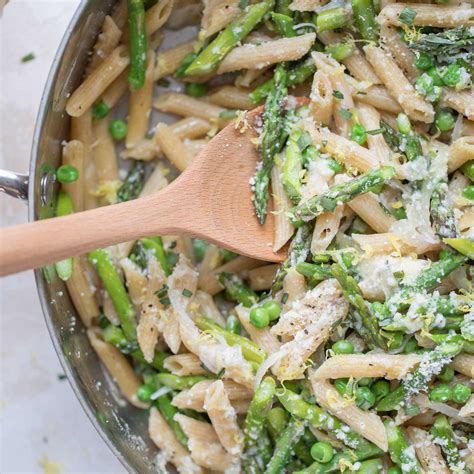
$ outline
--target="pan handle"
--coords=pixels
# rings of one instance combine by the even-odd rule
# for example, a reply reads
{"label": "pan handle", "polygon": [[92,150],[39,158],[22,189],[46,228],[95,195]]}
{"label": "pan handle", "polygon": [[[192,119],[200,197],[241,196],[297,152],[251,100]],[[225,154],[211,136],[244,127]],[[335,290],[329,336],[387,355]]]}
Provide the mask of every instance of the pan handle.
{"label": "pan handle", "polygon": [[28,190],[29,176],[25,174],[22,174],[0,169],[0,192],[3,192],[11,196],[27,201],[28,199]]}

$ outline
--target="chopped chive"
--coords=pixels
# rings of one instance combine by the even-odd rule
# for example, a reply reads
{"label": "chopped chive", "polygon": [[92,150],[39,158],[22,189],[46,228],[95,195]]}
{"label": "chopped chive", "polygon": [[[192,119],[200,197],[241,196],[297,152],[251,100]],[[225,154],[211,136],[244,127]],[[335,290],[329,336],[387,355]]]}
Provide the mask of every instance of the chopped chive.
{"label": "chopped chive", "polygon": [[342,108],[337,112],[345,119],[350,120],[352,117],[352,113],[346,108]]}
{"label": "chopped chive", "polygon": [[186,297],[191,297],[193,294],[193,292],[186,288],[184,290],[183,288],[182,295]]}
{"label": "chopped chive", "polygon": [[384,129],[380,128],[379,129],[367,130],[366,133],[370,135],[375,135],[382,134],[384,131]]}
{"label": "chopped chive", "polygon": [[225,118],[223,119],[233,118],[237,117],[238,110],[225,110],[219,113],[219,118]]}
{"label": "chopped chive", "polygon": [[344,97],[343,93],[338,90],[334,90],[332,95],[338,99],[344,99]]}
{"label": "chopped chive", "polygon": [[417,13],[413,8],[409,7],[405,7],[400,14],[399,17],[400,22],[401,22],[407,25],[412,25]]}
{"label": "chopped chive", "polygon": [[284,294],[283,292],[281,299],[281,303],[284,304],[286,303],[289,297],[289,295],[286,291]]}
{"label": "chopped chive", "polygon": [[216,375],[217,379],[221,379],[225,374],[225,368],[222,368]]}
{"label": "chopped chive", "polygon": [[25,55],[21,58],[21,62],[24,63],[34,60],[36,57],[34,53],[32,52],[29,53]]}

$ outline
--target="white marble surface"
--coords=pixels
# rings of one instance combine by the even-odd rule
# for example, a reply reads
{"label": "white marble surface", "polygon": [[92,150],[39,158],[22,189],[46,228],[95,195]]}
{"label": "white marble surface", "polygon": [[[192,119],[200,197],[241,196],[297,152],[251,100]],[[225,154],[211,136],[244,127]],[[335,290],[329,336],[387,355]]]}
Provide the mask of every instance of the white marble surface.
{"label": "white marble surface", "polygon": [[[38,300],[32,271],[0,279],[0,473],[20,472],[25,473],[124,473],[124,469],[111,453],[87,418],[67,381],[57,379],[63,373],[49,337]],[[44,84],[55,52],[65,29],[79,1],[75,0],[11,0],[5,8],[0,21],[0,167],[22,172],[27,172],[35,118]],[[1,226],[27,222],[26,205],[0,194]],[[19,58],[32,51],[37,58],[23,65]]]}

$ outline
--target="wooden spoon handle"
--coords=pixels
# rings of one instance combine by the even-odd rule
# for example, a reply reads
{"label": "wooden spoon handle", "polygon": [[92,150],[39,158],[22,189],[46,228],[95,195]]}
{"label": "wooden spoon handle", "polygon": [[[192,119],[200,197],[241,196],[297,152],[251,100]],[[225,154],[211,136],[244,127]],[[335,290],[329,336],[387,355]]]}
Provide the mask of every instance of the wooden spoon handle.
{"label": "wooden spoon handle", "polygon": [[162,234],[172,234],[180,230],[176,228],[176,220],[172,212],[160,212],[167,207],[166,199],[157,199],[156,195],[116,205],[103,207],[67,216],[43,220],[0,230],[0,276],[43,266],[66,258],[83,254],[95,249],[143,237]]}

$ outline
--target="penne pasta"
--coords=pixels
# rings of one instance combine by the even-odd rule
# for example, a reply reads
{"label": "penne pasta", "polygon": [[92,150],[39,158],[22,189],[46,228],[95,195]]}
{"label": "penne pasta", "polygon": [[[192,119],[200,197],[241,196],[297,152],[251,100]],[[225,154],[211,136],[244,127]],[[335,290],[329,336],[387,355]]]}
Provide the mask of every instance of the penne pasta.
{"label": "penne pasta", "polygon": [[317,253],[326,250],[338,232],[343,215],[344,207],[342,204],[341,206],[337,206],[333,213],[328,212],[324,213],[317,217],[311,242],[311,253]]}
{"label": "penne pasta", "polygon": [[155,81],[174,73],[186,56],[194,50],[194,41],[188,41],[168,50],[158,53],[154,73],[154,79]]}
{"label": "penne pasta", "polygon": [[204,0],[204,8],[202,13],[201,30],[205,38],[207,38],[213,35],[227,26],[241,11],[239,7],[239,0]]}
{"label": "penne pasta", "polygon": [[190,165],[193,160],[193,156],[184,144],[179,138],[171,129],[169,126],[164,123],[159,123],[156,128],[155,133],[155,141],[163,152],[166,157],[179,171],[183,171]]}
{"label": "penne pasta", "polygon": [[421,357],[417,355],[368,354],[352,354],[350,355],[335,355],[325,361],[312,375],[314,379],[333,379],[349,377],[361,378],[364,377],[382,377],[388,379],[403,379],[413,368],[419,364]]}
{"label": "penne pasta", "polygon": [[474,9],[468,6],[461,8],[457,6],[433,4],[405,3],[392,3],[383,8],[378,17],[379,23],[383,25],[387,24],[400,27],[404,25],[400,19],[400,15],[405,8],[411,8],[415,13],[412,23],[415,26],[426,26],[442,28],[452,28],[460,26],[467,26],[474,25]]}
{"label": "penne pasta", "polygon": [[467,136],[459,138],[451,144],[449,149],[448,162],[448,172],[451,173],[460,167],[465,163],[470,160],[474,160],[474,136]]}
{"label": "penne pasta", "polygon": [[279,267],[278,263],[271,265],[267,265],[253,269],[248,272],[248,277],[250,286],[252,290],[256,291],[269,290],[271,287]]}
{"label": "penne pasta", "polygon": [[474,355],[465,353],[461,353],[452,360],[451,366],[454,370],[468,377],[473,378],[474,376]]}
{"label": "penne pasta", "polygon": [[145,25],[146,31],[149,36],[159,30],[166,22],[170,16],[174,4],[174,0],[158,0],[156,4],[152,6],[146,11],[145,16]]}
{"label": "penne pasta", "polygon": [[74,212],[80,212],[84,210],[84,193],[86,185],[86,182],[84,174],[85,168],[85,151],[83,143],[78,140],[73,140],[66,143],[63,148],[62,163],[65,165],[73,166],[78,172],[79,176],[77,180],[70,183],[64,183],[63,188],[71,197],[73,204]]}
{"label": "penne pasta", "polygon": [[118,45],[122,35],[122,29],[117,25],[112,17],[107,15],[102,26],[102,30],[97,39],[96,43],[93,48],[93,54],[88,67],[88,73],[95,69]]}
{"label": "penne pasta", "polygon": [[122,45],[116,48],[85,80],[74,92],[68,100],[66,106],[66,110],[69,115],[73,117],[79,117],[84,114],[101,95],[125,69],[129,63],[129,59],[127,49]]}
{"label": "penne pasta", "polygon": [[415,89],[395,62],[382,48],[373,46],[365,46],[364,50],[368,60],[390,93],[399,103],[405,112],[411,119],[427,123],[431,123],[434,119],[434,110],[431,104],[426,101]]}
{"label": "penne pasta", "polygon": [[248,91],[237,87],[229,86],[223,86],[208,96],[207,95],[206,100],[213,104],[227,108],[241,110],[249,110],[255,107],[250,98]]}
{"label": "penne pasta", "polygon": [[199,375],[205,375],[209,373],[204,369],[200,360],[195,354],[189,353],[179,354],[167,357],[164,361],[164,367],[172,373],[180,376]]}
{"label": "penne pasta", "polygon": [[260,69],[279,62],[286,61],[294,61],[304,56],[310,49],[316,38],[315,33],[309,33],[299,36],[279,39],[266,42],[258,45],[248,44],[236,47],[224,58],[219,67],[217,73],[222,74],[228,72],[244,69]]}
{"label": "penne pasta", "polygon": [[385,211],[382,208],[376,194],[372,193],[367,193],[357,197],[348,203],[348,206],[368,224],[372,228],[377,232],[384,233],[388,232],[396,219]]}
{"label": "penne pasta", "polygon": [[474,121],[474,93],[472,89],[464,91],[458,91],[451,89],[446,89],[443,96],[442,101],[443,104],[455,110],[466,117],[471,121]]}
{"label": "penne pasta", "polygon": [[129,104],[128,126],[125,144],[126,148],[131,148],[144,138],[148,130],[152,104],[153,82],[153,70],[155,58],[155,53],[150,50],[147,56],[147,65],[145,79],[145,83],[143,87],[130,93]]}
{"label": "penne pasta", "polygon": [[375,254],[390,254],[395,253],[401,255],[408,255],[416,253],[416,249],[403,241],[393,233],[378,233],[376,234],[353,234],[352,238],[361,248],[365,252],[370,255]]}
{"label": "penne pasta", "polygon": [[333,96],[333,89],[328,74],[318,69],[313,78],[310,99],[311,99],[310,106],[310,110],[315,123],[319,125],[328,126],[330,125],[333,114],[334,101]]}

